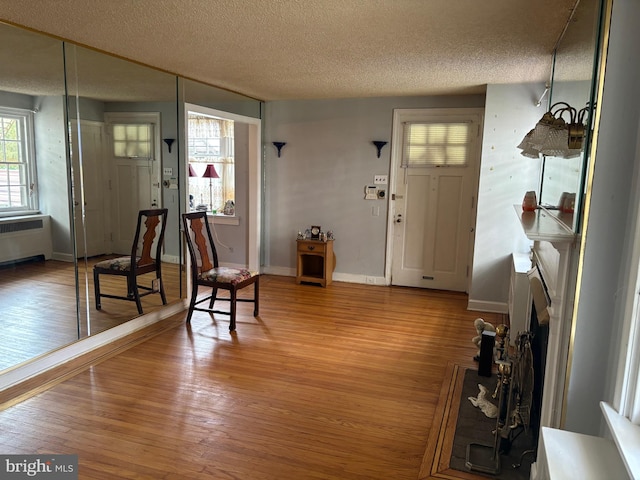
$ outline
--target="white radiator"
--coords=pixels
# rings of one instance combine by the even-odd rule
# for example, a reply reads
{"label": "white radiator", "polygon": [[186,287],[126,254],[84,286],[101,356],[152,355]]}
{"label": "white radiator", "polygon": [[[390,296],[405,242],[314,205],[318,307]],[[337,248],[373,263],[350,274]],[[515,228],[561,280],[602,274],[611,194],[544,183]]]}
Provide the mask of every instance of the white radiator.
{"label": "white radiator", "polygon": [[17,217],[0,218],[0,263],[20,260],[36,256],[44,256],[45,259],[50,259],[52,255],[52,244],[50,218],[48,215],[30,215]]}

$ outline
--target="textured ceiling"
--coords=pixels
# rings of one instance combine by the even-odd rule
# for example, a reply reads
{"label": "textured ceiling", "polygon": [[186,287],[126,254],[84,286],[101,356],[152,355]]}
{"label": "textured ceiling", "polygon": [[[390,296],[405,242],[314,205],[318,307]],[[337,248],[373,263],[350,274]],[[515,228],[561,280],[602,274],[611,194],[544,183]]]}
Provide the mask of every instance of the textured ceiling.
{"label": "textured ceiling", "polygon": [[[119,0],[99,1],[77,0],[0,0],[0,19],[130,59],[262,100],[465,94],[484,93],[486,84],[544,82],[550,79],[552,51],[570,17],[577,0],[172,0]],[[570,74],[577,79],[592,72],[580,70],[580,48],[576,48],[577,69]]]}

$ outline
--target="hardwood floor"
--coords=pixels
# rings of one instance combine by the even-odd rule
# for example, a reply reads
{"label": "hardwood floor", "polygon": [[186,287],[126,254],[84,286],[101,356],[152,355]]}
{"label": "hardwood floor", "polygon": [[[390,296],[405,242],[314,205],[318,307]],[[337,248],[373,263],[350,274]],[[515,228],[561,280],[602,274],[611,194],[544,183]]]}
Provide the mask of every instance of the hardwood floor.
{"label": "hardwood floor", "polygon": [[503,321],[502,315],[466,311],[467,295],[457,293],[334,282],[326,288],[297,284],[290,277],[262,276],[260,318],[252,317],[252,304],[239,304],[237,332],[228,332],[228,316],[195,312],[190,328],[183,323],[186,313],[169,319],[175,326],[106,360],[36,396],[0,412],[0,451],[6,454],[51,453],[78,453],[80,479],[235,479],[248,480],[318,479],[417,480],[431,431],[441,424],[438,414],[442,390],[448,386],[452,364],[473,366],[473,320],[479,316],[495,325]]}
{"label": "hardwood floor", "polygon": [[[79,289],[80,303],[76,305],[75,271],[72,263],[50,260],[29,262],[0,266],[0,346],[0,371],[72,342],[87,335],[98,333],[127,321],[139,315],[134,302],[106,299],[102,300],[102,311],[95,310],[92,270],[93,264],[103,258],[96,258],[88,260],[88,289]],[[163,276],[168,302],[175,301],[179,298],[179,266],[172,264],[163,264]],[[123,277],[110,276],[100,279],[103,292],[115,294],[126,292],[126,282]],[[144,313],[162,307],[160,295],[150,295],[142,298]],[[142,276],[142,284],[150,285],[154,274]]]}

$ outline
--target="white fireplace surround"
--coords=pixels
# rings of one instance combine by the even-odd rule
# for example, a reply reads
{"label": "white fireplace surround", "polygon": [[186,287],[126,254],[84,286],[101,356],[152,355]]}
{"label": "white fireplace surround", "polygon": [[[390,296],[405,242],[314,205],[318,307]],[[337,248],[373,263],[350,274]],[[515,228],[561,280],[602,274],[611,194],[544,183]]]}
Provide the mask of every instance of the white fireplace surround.
{"label": "white fireplace surround", "polygon": [[[541,432],[560,428],[562,421],[569,349],[576,282],[576,265],[579,249],[579,237],[551,212],[541,207],[533,212],[524,212],[521,206],[515,205],[515,209],[525,234],[533,242],[532,253],[532,277],[540,277],[545,285],[548,298],[547,310],[549,321],[548,340],[540,416],[540,424]],[[538,445],[538,461],[532,465],[530,479],[548,478],[545,473],[548,469],[542,433]],[[534,298],[531,291],[529,297]]]}
{"label": "white fireplace surround", "polygon": [[577,235],[558,219],[553,213],[541,208],[533,212],[524,212],[520,206],[514,206],[526,236],[533,241],[532,255],[532,267],[537,267],[537,272],[543,280],[548,296],[549,331],[540,422],[541,427],[560,428],[562,419],[562,409],[564,402],[568,352],[571,333],[571,321],[575,288],[574,263],[577,257],[578,239]]}
{"label": "white fireplace surround", "polygon": [[531,467],[530,478],[534,480],[558,480],[580,478],[614,478],[618,479],[635,478],[640,471],[640,459],[637,454],[640,443],[640,429],[619,414],[608,404],[601,402],[601,407],[613,439],[588,436],[562,430],[563,412],[565,401],[568,361],[576,287],[577,260],[580,238],[552,213],[542,208],[532,212],[524,212],[520,206],[514,206],[526,236],[533,241],[532,254],[532,270],[542,278],[548,295],[549,332],[543,389],[537,461]]}

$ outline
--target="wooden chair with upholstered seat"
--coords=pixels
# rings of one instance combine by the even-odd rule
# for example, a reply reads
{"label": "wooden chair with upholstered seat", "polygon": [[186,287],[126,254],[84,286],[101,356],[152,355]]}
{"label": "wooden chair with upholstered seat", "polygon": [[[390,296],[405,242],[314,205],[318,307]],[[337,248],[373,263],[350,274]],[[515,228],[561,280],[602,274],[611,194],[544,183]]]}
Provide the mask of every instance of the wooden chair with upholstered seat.
{"label": "wooden chair with upholstered seat", "polygon": [[[217,253],[205,211],[182,214],[185,237],[190,257],[191,267],[191,296],[186,323],[190,323],[194,311],[225,314],[230,316],[230,323],[229,330],[233,332],[236,328],[236,302],[250,302],[254,303],[253,317],[257,316],[259,312],[259,273],[244,269],[220,267]],[[237,298],[238,291],[252,284],[254,285],[253,298]],[[230,311],[214,310],[215,300],[230,301]],[[211,287],[211,294],[202,299],[198,300],[198,286]],[[218,289],[229,291],[229,297],[217,297]],[[208,309],[197,305],[209,301]]]}
{"label": "wooden chair with upholstered seat", "polygon": [[[161,273],[161,256],[168,212],[168,208],[156,209],[140,210],[138,214],[137,226],[130,255],[106,260],[97,263],[93,269],[96,309],[101,310],[101,298],[110,298],[131,301],[135,302],[139,314],[143,313],[140,297],[152,294],[159,293],[161,297],[163,306],[167,304]],[[100,281],[100,275],[114,275],[127,277],[127,295],[117,295],[101,292]],[[151,286],[139,285],[138,276],[155,272],[155,279],[151,281]]]}

